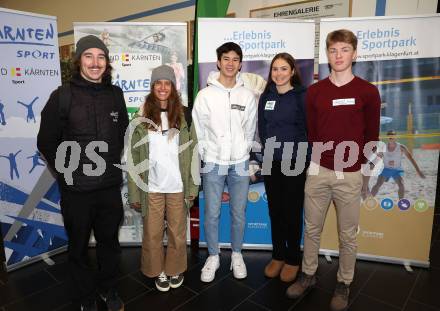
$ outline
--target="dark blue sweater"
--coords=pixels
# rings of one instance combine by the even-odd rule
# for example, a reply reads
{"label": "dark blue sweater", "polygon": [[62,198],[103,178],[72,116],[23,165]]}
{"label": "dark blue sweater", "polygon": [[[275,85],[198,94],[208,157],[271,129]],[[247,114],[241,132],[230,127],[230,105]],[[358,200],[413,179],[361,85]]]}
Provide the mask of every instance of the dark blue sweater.
{"label": "dark blue sweater", "polygon": [[285,142],[295,142],[291,159],[295,161],[299,142],[307,142],[305,103],[306,88],[295,84],[293,89],[283,94],[279,94],[273,82],[266,91],[260,97],[258,108],[258,129],[260,138],[264,149],[266,146],[266,139],[276,136],[276,142],[281,142],[281,146],[274,149],[274,155],[273,160],[277,161],[281,161]]}

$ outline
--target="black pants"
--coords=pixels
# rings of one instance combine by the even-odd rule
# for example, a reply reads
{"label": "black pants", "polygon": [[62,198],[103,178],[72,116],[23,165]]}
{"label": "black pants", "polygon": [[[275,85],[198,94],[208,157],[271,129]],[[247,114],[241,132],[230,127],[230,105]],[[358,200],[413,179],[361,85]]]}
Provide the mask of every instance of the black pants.
{"label": "black pants", "polygon": [[[120,248],[118,237],[119,226],[123,218],[123,208],[121,194],[119,186],[90,192],[73,192],[66,190],[61,190],[61,209],[68,238],[68,248],[69,268],[72,280],[73,300],[77,303],[82,303],[94,299],[97,291],[104,293],[115,286],[115,282],[119,272]],[[96,240],[96,253],[98,269],[94,269],[89,265],[88,246],[92,229]]]}
{"label": "black pants", "polygon": [[306,174],[304,172],[297,176],[286,176],[281,171],[281,161],[273,161],[271,175],[264,175],[264,181],[269,209],[269,214],[271,222],[271,229],[273,250],[272,257],[277,260],[282,260],[291,265],[300,265],[301,261],[300,243],[303,225],[303,215],[304,189]]}

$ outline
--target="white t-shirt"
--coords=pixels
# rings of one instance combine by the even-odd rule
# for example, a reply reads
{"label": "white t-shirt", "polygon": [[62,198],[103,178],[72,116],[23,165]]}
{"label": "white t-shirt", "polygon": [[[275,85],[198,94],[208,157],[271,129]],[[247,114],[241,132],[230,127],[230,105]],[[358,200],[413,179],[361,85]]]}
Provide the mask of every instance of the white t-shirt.
{"label": "white t-shirt", "polygon": [[[183,192],[183,184],[180,172],[179,163],[179,156],[178,152],[179,146],[179,133],[176,133],[172,139],[169,139],[169,128],[167,116],[167,112],[161,112],[161,126],[158,131],[150,130],[148,131],[149,139],[149,175],[148,180],[149,192],[162,193],[176,193]],[[172,129],[173,131],[177,129]]]}
{"label": "white t-shirt", "polygon": [[387,145],[387,149],[385,153],[384,154],[384,165],[386,168],[401,169],[402,169],[402,157],[401,144],[397,143],[396,144],[395,149],[391,152],[388,148],[388,143]]}

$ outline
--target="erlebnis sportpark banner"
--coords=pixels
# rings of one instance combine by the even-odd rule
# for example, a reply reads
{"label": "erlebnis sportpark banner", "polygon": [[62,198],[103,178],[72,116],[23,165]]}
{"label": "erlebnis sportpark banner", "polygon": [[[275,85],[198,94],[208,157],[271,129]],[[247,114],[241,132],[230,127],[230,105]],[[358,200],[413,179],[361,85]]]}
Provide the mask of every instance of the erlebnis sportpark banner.
{"label": "erlebnis sportpark banner", "polygon": [[[357,60],[353,68],[356,75],[369,81],[377,86],[380,92],[382,103],[381,109],[380,132],[381,145],[378,151],[381,161],[376,165],[368,183],[368,190],[362,202],[358,239],[359,246],[358,253],[360,258],[389,262],[421,266],[428,266],[434,210],[440,143],[440,41],[433,39],[432,30],[440,28],[440,15],[408,16],[338,19],[321,19],[321,26],[319,66],[319,79],[326,78],[329,73],[325,48],[325,39],[328,33],[336,29],[345,28],[354,32],[358,39]],[[321,245],[322,251],[330,254],[338,251],[335,211],[331,208],[325,226]],[[398,173],[396,179],[389,176],[393,171]]]}
{"label": "erlebnis sportpark banner", "polygon": [[[246,86],[253,91],[257,99],[263,92],[269,72],[271,60],[277,53],[284,52],[290,53],[296,60],[300,70],[303,83],[308,87],[313,81],[315,26],[314,21],[298,20],[208,18],[198,18],[199,89],[206,87],[208,75],[212,71],[217,71],[216,62],[217,64],[216,48],[226,42],[233,41],[241,46],[243,53],[243,61],[240,75]],[[250,168],[252,174],[246,213],[246,223],[244,241],[244,247],[253,248],[271,248],[270,224],[266,196],[261,169],[262,158],[260,153],[251,153]],[[222,198],[221,215],[219,227],[219,241],[221,246],[228,246],[230,242],[230,226],[229,195],[226,186]],[[203,190],[200,194],[200,241],[203,245],[206,241],[203,226],[204,216],[204,198]]]}
{"label": "erlebnis sportpark banner", "polygon": [[0,66],[0,217],[1,234],[4,238],[4,245],[8,270],[36,260],[67,246],[67,237],[65,233],[59,206],[60,199],[57,185],[37,150],[36,139],[40,123],[40,114],[52,91],[61,84],[61,75],[59,59],[57,24],[55,17],[16,11],[0,8],[0,54],[2,60]]}
{"label": "erlebnis sportpark banner", "polygon": [[[152,70],[156,67],[165,64],[173,68],[176,76],[176,88],[180,93],[185,106],[188,102],[187,87],[187,23],[107,23],[91,22],[89,23],[74,23],[74,32],[75,42],[86,35],[94,35],[101,39],[108,48],[112,67],[112,84],[119,86],[123,90],[128,112],[132,116],[144,102],[146,97],[150,92],[150,79]],[[128,244],[139,244],[142,240],[142,216],[129,207],[127,191],[127,179],[124,171],[124,184],[122,191],[125,213],[124,222],[120,230],[119,238],[121,243]]]}

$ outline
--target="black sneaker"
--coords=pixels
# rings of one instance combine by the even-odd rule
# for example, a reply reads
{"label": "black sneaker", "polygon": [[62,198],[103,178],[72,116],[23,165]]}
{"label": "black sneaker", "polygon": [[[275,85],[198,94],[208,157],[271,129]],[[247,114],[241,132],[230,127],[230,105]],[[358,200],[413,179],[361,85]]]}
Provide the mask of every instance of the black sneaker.
{"label": "black sneaker", "polygon": [[163,271],[156,279],[155,282],[156,288],[160,291],[165,292],[169,290],[170,288],[170,281]]}
{"label": "black sneaker", "polygon": [[180,275],[172,276],[170,279],[170,287],[173,288],[177,288],[181,286],[184,280],[184,278],[183,274],[178,274]]}
{"label": "black sneaker", "polygon": [[110,289],[106,295],[100,295],[101,299],[106,303],[108,310],[109,311],[123,311],[124,309],[124,304],[121,299],[118,295],[115,289]]}
{"label": "black sneaker", "polygon": [[88,301],[81,304],[80,309],[82,311],[97,311],[97,308],[96,301],[92,300],[90,301]]}

